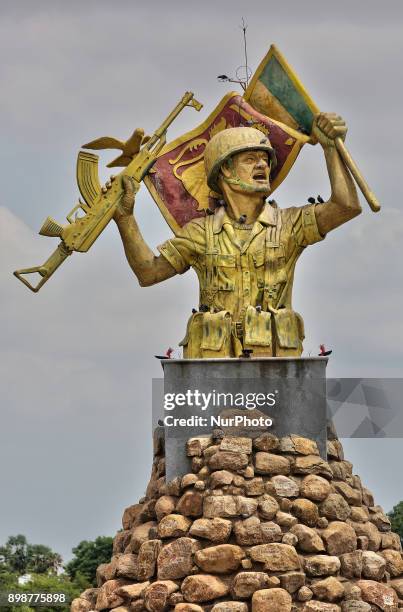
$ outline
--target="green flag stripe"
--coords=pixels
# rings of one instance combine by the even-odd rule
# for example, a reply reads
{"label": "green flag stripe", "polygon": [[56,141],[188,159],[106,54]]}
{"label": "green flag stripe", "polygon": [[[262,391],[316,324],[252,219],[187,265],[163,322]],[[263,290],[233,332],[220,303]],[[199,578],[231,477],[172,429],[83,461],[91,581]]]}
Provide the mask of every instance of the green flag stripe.
{"label": "green flag stripe", "polygon": [[275,96],[288,113],[294,118],[300,127],[310,134],[311,132],[314,115],[301,94],[292,81],[275,56],[272,56],[263,71],[259,78],[261,82],[271,94]]}

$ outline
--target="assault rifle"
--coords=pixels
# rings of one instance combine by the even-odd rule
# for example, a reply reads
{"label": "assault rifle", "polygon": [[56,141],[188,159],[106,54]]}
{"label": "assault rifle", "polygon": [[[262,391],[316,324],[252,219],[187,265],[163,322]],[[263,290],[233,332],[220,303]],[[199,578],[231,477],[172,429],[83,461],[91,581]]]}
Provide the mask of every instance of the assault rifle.
{"label": "assault rifle", "polygon": [[[39,232],[40,236],[59,237],[61,241],[56,249],[42,265],[15,271],[14,275],[32,291],[37,292],[43,286],[56,270],[74,251],[87,252],[113,217],[116,208],[123,194],[122,177],[127,176],[131,177],[137,188],[156,160],[159,153],[166,143],[166,133],[169,126],[186,106],[190,106],[199,111],[203,107],[194,97],[193,92],[186,92],[182,98],[162,124],[138,152],[128,156],[124,154],[108,166],[127,165],[120,174],[112,177],[101,187],[98,175],[98,155],[83,151],[79,152],[77,162],[77,182],[83,200],[78,203],[67,216],[68,225],[61,225],[51,217],[47,217]],[[109,141],[120,142],[110,138],[102,138],[86,146],[90,148],[112,148],[93,145]],[[25,275],[39,273],[41,278],[36,285],[31,284]],[[79,211],[83,212],[84,216],[78,217]]]}

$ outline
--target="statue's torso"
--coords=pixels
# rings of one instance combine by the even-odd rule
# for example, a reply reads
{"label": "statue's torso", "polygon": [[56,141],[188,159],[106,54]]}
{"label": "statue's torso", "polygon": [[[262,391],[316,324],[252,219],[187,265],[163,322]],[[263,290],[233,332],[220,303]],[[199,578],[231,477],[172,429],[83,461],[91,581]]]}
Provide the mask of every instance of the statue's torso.
{"label": "statue's torso", "polygon": [[292,310],[291,298],[294,272],[296,261],[306,246],[321,239],[317,227],[313,206],[280,210],[267,205],[254,225],[246,228],[230,219],[223,208],[214,215],[196,220],[185,226],[180,236],[160,246],[161,253],[171,261],[174,255],[184,259],[187,264],[195,269],[199,280],[200,292],[199,312],[191,317],[183,344],[186,357],[221,356],[237,356],[246,348],[250,348],[254,354],[270,356],[275,355],[301,355],[304,334],[302,318]]}

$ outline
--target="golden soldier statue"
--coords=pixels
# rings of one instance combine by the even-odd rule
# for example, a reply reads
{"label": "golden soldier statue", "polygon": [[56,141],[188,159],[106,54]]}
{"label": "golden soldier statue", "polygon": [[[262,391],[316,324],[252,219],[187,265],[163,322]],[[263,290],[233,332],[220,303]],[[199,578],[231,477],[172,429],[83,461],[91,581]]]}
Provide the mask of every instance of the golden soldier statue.
{"label": "golden soldier statue", "polygon": [[[36,293],[72,252],[86,252],[113,217],[118,226],[128,261],[142,286],[148,286],[185,272],[191,267],[196,271],[200,286],[199,308],[191,315],[182,344],[185,358],[257,356],[300,356],[303,350],[304,328],[302,317],[292,309],[292,288],[296,262],[306,247],[322,240],[328,232],[358,215],[361,211],[353,177],[373,211],[379,211],[380,206],[345,147],[346,124],[337,114],[321,113],[286,60],[273,44],[259,66],[244,94],[228,92],[211,114],[199,126],[170,143],[165,140],[168,127],[185,107],[202,108],[191,92],[187,91],[150,139],[138,128],[126,142],[104,136],[84,145],[86,149],[120,148],[122,154],[107,165],[125,167],[120,174],[101,186],[98,176],[98,156],[80,150],[77,165],[77,180],[82,198],[67,217],[68,225],[61,225],[49,216],[45,221],[39,234],[61,238],[59,246],[42,265],[15,271],[15,276]],[[331,187],[330,201],[282,209],[272,200],[266,200],[286,177],[305,143],[321,145],[324,151]],[[175,235],[159,247],[160,255],[156,256],[144,241],[133,214],[134,198],[143,180]],[[35,286],[29,282],[30,275],[39,275],[39,281]]]}
{"label": "golden soldier statue", "polygon": [[208,186],[223,197],[213,215],[203,216],[188,223],[172,238],[159,247],[160,255],[156,257],[144,240],[133,215],[134,187],[129,177],[124,179],[125,194],[117,208],[114,217],[120,232],[128,261],[142,286],[149,286],[185,272],[192,266],[196,271],[200,286],[199,310],[193,313],[188,323],[186,335],[182,343],[186,358],[239,357],[246,350],[253,350],[253,356],[301,356],[304,328],[301,316],[292,309],[292,287],[296,261],[307,246],[322,240],[328,232],[358,215],[361,210],[354,183],[335,146],[335,138],[345,138],[346,124],[338,115],[321,113],[315,119],[313,135],[323,147],[331,186],[331,195],[328,202],[281,209],[265,200],[271,191],[270,175],[276,164],[276,157],[268,137],[253,127],[229,128],[219,132],[209,141],[203,154]]}

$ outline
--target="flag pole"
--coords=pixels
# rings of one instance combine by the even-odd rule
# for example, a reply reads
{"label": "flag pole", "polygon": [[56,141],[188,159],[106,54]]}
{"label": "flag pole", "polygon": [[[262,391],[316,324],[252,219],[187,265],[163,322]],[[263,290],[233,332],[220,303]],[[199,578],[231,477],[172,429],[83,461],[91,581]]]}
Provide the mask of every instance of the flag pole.
{"label": "flag pole", "polygon": [[349,169],[357,184],[373,212],[380,212],[381,207],[377,198],[368,185],[358,167],[346,147],[342,139],[339,137],[335,139],[335,145],[337,150],[345,164]]}

